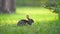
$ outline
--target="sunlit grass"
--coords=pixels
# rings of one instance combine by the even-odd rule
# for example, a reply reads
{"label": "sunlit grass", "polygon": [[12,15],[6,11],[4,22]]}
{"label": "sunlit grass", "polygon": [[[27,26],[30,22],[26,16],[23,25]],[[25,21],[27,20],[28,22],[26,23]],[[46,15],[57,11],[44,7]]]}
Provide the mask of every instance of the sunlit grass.
{"label": "sunlit grass", "polygon": [[49,10],[44,8],[40,8],[39,6],[39,8],[35,7],[34,8],[30,7],[31,8],[27,7],[23,7],[25,8],[22,7],[21,8],[17,8],[16,10],[16,14],[11,14],[13,15],[9,14],[1,14],[0,16],[1,22],[9,22],[13,23],[11,22],[15,23],[16,21],[16,24],[18,20],[19,21],[21,19],[26,19],[26,18],[27,13],[30,17],[31,18],[35,20],[36,21],[52,21],[58,19],[57,14],[53,13]]}
{"label": "sunlit grass", "polygon": [[[59,28],[59,24],[60,24],[58,20],[57,22],[58,18],[58,15],[55,13],[51,13],[53,12],[48,9],[39,7],[32,7],[34,8],[30,7],[20,7],[18,8],[17,6],[16,10],[16,14],[0,14],[0,34],[57,34],[55,33],[59,34],[59,31],[60,29],[56,29]],[[27,13],[30,17],[31,18],[35,21],[31,26],[27,25],[29,26],[22,26],[18,27],[17,24],[18,21],[22,19],[26,19],[26,17]]]}
{"label": "sunlit grass", "polygon": [[42,21],[40,20],[54,20],[58,18],[57,16],[59,16],[55,13],[54,13],[48,9],[44,8],[40,8],[39,6],[39,8],[35,7],[35,8],[30,7],[30,8],[27,7],[23,9],[22,7],[22,9],[18,8],[17,9],[18,12],[17,13],[21,14],[21,13],[25,15],[27,15],[27,14],[31,16],[33,18],[38,21],[38,20]]}
{"label": "sunlit grass", "polygon": [[21,8],[17,8],[16,10],[16,14],[11,14],[13,15],[9,14],[1,14],[0,16],[1,22],[12,22],[10,23],[14,22],[12,23],[17,23],[17,21],[19,21],[21,19],[26,19],[26,18],[27,13],[30,17],[31,18],[35,20],[36,21],[52,21],[58,19],[57,14],[53,13],[49,10],[44,8],[40,8],[39,6],[39,8],[35,7],[34,8],[30,7],[31,8],[27,7],[23,7],[25,8],[22,7]]}

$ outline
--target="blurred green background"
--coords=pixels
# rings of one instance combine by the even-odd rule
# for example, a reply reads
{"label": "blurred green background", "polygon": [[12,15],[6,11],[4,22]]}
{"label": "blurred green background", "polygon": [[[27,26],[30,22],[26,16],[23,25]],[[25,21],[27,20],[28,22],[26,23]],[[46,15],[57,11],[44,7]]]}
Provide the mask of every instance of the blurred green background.
{"label": "blurred green background", "polygon": [[[60,15],[59,11],[58,13],[56,11],[58,11],[58,9],[60,9],[60,8],[58,8],[57,6],[60,6],[60,0],[57,1],[56,0],[16,0],[16,13],[13,14],[3,14],[2,13],[0,14],[0,34],[60,34],[60,21],[59,18],[60,16],[59,15]],[[31,26],[30,25],[27,25],[27,26],[17,26],[18,21],[22,19],[26,19],[26,15],[28,14],[30,16],[30,18],[32,18],[34,21],[34,23]],[[56,9],[56,8],[58,8],[57,10],[54,10],[54,8]],[[53,2],[54,6],[51,5]],[[55,1],[57,2],[55,3]],[[52,9],[51,7],[53,7]],[[56,6],[56,5],[58,5]],[[50,2],[49,1],[50,1]],[[50,8],[51,8],[51,9]],[[55,12],[54,11],[55,11]]]}

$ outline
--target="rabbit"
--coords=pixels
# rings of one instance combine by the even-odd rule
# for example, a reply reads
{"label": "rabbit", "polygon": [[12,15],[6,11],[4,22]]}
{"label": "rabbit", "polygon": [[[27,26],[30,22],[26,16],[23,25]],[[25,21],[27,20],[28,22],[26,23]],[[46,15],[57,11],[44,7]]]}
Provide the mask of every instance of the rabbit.
{"label": "rabbit", "polygon": [[22,19],[22,20],[19,21],[17,25],[20,26],[28,24],[29,25],[33,25],[31,24],[35,21],[33,19],[29,18],[29,15],[26,15],[27,20]]}
{"label": "rabbit", "polygon": [[28,21],[23,19],[19,21],[17,25],[20,26],[25,25]]}
{"label": "rabbit", "polygon": [[30,18],[29,19],[29,15],[26,16],[28,22],[27,23],[27,24],[32,25],[33,22],[34,24],[34,20]]}

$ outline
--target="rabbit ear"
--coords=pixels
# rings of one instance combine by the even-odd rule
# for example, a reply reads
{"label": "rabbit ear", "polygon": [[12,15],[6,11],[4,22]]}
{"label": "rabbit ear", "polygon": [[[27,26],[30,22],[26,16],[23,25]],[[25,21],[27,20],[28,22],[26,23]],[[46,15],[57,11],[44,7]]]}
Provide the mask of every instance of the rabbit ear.
{"label": "rabbit ear", "polygon": [[29,15],[26,15],[26,18],[29,19]]}
{"label": "rabbit ear", "polygon": [[28,17],[29,17],[29,15],[25,15]]}

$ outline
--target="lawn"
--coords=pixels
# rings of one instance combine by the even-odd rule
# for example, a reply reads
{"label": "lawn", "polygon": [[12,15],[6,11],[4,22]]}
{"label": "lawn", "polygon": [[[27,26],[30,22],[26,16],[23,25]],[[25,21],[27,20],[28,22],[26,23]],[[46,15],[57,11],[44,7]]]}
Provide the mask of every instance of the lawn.
{"label": "lawn", "polygon": [[[40,7],[17,7],[16,9],[16,13],[14,14],[0,14],[0,34],[59,34],[60,32],[60,26],[59,28],[60,24],[59,22],[60,22],[58,19],[58,14],[54,13],[48,9]],[[26,19],[26,17],[27,13],[30,17],[31,18],[35,21],[34,22],[30,27],[30,25],[24,26],[17,26],[17,22],[22,19]]]}

